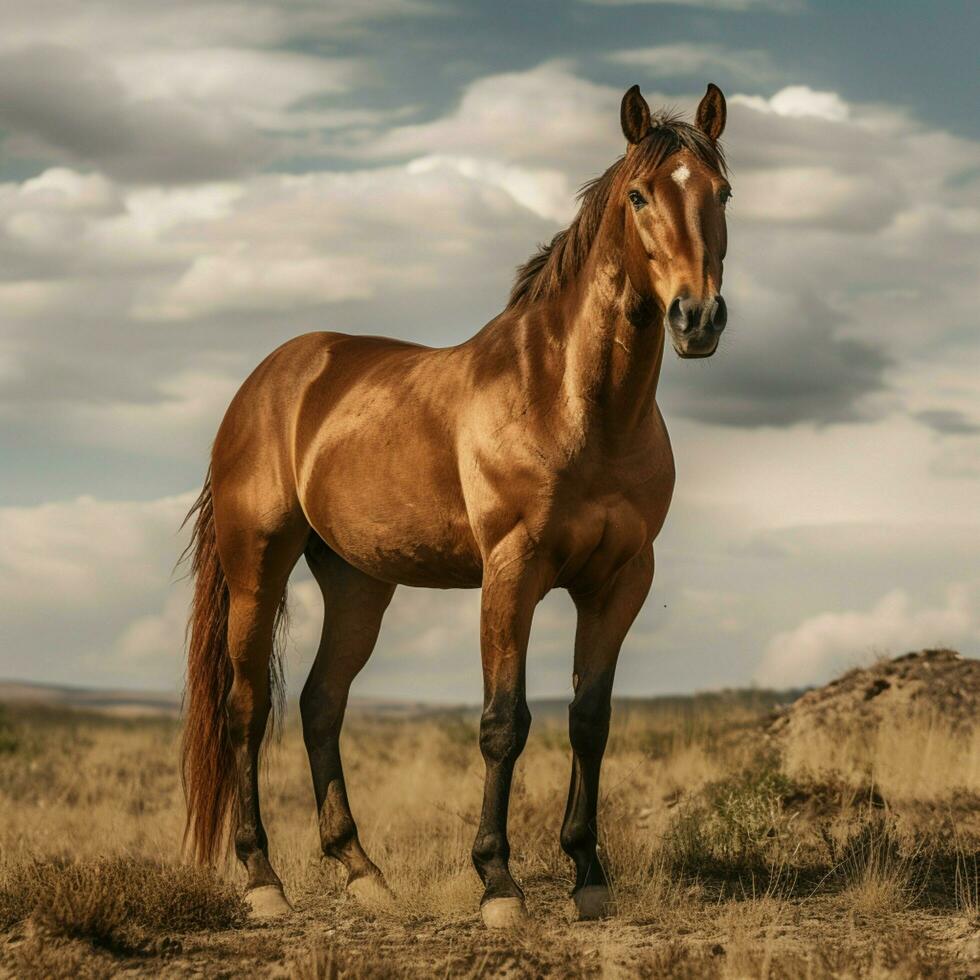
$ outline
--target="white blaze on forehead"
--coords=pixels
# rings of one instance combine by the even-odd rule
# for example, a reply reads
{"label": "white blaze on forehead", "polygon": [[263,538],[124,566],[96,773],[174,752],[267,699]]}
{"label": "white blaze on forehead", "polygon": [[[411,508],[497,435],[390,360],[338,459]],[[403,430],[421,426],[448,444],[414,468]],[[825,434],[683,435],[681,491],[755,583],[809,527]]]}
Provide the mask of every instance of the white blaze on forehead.
{"label": "white blaze on forehead", "polygon": [[682,163],[675,169],[671,175],[672,178],[682,189],[690,176],[690,170],[686,165]]}

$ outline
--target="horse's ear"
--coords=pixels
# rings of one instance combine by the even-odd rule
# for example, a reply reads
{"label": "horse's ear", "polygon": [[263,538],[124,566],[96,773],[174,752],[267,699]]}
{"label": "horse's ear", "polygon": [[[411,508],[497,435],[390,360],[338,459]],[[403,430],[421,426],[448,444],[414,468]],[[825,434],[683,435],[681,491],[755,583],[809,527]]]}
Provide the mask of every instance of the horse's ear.
{"label": "horse's ear", "polygon": [[709,83],[705,94],[698,107],[696,115],[696,126],[712,140],[717,140],[721,135],[724,129],[726,120],[726,100],[721,90],[714,83]]}
{"label": "horse's ear", "polygon": [[637,144],[651,132],[651,118],[649,106],[641,94],[638,85],[633,85],[624,95],[621,105],[621,124],[624,135],[630,144]]}

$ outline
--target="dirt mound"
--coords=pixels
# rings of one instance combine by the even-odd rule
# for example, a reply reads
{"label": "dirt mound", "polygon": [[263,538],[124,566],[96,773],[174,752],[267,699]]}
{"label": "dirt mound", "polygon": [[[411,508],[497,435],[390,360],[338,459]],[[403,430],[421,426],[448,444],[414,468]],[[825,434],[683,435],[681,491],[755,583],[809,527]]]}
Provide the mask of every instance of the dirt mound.
{"label": "dirt mound", "polygon": [[980,660],[964,658],[950,649],[935,649],[908,653],[891,660],[881,661],[870,667],[854,669],[822,687],[809,691],[780,713],[768,728],[768,733],[781,741],[793,739],[797,735],[818,731],[843,734],[877,727],[883,719],[912,715],[930,715],[940,719],[951,731],[969,731],[980,719]]}

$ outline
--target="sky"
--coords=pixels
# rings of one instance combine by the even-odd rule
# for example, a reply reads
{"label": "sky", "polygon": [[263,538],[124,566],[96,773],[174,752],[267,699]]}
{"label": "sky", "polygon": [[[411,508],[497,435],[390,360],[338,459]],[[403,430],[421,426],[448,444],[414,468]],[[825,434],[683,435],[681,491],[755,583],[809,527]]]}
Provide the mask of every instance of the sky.
{"label": "sky", "polygon": [[[173,567],[186,539],[177,529],[205,474],[210,443],[230,397],[257,362],[282,341],[312,328],[392,335],[439,346],[463,341],[503,308],[515,267],[574,216],[576,189],[624,151],[618,108],[623,91],[638,82],[650,104],[692,111],[709,80],[728,95],[727,149],[733,186],[725,280],[730,322],[716,357],[695,363],[666,358],[658,396],[673,441],[678,476],[672,509],[658,542],[655,586],[622,651],[616,692],[624,697],[755,684],[778,687],[817,683],[873,657],[941,644],[980,656],[980,334],[980,140],[974,50],[980,10],[971,0],[938,4],[793,0],[546,0],[517,4],[420,0],[5,0],[0,16],[0,677],[80,685],[179,690],[189,585]],[[478,593],[398,589],[375,653],[353,694],[454,702],[479,701]],[[569,693],[574,615],[567,594],[553,593],[537,609],[527,680],[532,698]],[[291,580],[290,692],[297,695],[319,637],[320,597],[304,566]]]}

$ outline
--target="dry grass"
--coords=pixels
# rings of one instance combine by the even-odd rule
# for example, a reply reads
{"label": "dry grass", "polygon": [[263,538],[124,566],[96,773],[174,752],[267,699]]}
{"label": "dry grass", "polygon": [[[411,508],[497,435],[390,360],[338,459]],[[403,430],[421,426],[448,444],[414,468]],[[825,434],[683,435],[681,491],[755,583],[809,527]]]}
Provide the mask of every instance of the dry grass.
{"label": "dry grass", "polygon": [[0,722],[0,916],[0,975],[86,978],[124,971],[138,974],[288,976],[299,978],[454,976],[681,977],[958,977],[980,969],[977,807],[972,802],[980,769],[980,742],[944,731],[937,720],[884,730],[871,742],[847,739],[795,746],[781,758],[760,732],[771,701],[757,694],[618,706],[603,779],[603,856],[613,876],[619,916],[603,923],[572,923],[567,898],[572,872],[557,843],[570,764],[563,724],[555,712],[540,712],[515,782],[511,822],[514,873],[526,888],[533,921],[520,936],[487,934],[478,921],[479,886],[468,859],[483,787],[475,717],[447,714],[405,721],[353,718],[344,745],[351,798],[365,844],[398,895],[392,909],[364,911],[345,900],[338,868],[319,859],[309,776],[296,720],[266,758],[263,806],[274,857],[298,912],[284,924],[254,925],[242,919],[239,870],[230,864],[216,876],[179,863],[182,802],[176,771],[176,725],[166,721],[127,721],[45,710],[10,711]]}
{"label": "dry grass", "polygon": [[819,729],[791,740],[785,750],[783,764],[787,773],[796,778],[837,778],[856,784],[875,785],[887,799],[933,800],[955,792],[980,795],[980,726],[969,733],[951,730],[941,717],[929,712],[917,712],[905,717],[887,717],[872,733]]}

